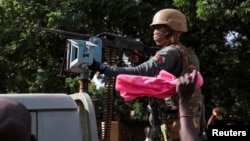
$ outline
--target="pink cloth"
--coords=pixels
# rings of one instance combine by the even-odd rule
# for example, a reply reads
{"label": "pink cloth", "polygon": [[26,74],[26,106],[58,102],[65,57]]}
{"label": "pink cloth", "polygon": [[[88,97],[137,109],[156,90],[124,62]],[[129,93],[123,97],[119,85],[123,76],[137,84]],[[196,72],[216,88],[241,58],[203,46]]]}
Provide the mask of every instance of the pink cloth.
{"label": "pink cloth", "polygon": [[[123,97],[125,101],[128,101],[133,100],[139,97],[149,96],[150,97],[163,98],[171,96],[176,94],[176,84],[177,80],[175,76],[168,72],[163,70],[162,69],[157,77],[153,77],[143,76],[133,75],[121,74],[116,77],[116,82],[115,89],[120,92],[121,97]],[[199,72],[197,74],[196,88],[200,88],[203,84],[203,78]],[[195,74],[191,73],[188,75],[192,76]]]}

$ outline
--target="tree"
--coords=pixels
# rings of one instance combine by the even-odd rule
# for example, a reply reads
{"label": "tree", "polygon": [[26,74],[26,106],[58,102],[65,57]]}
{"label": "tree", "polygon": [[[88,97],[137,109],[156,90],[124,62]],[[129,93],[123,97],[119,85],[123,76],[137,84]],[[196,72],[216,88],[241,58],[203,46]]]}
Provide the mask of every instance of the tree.
{"label": "tree", "polygon": [[[30,27],[38,23],[42,26],[54,29],[59,29],[74,32],[95,35],[105,32],[109,32],[137,39],[141,41],[146,45],[154,45],[152,38],[152,30],[149,25],[155,12],[163,8],[179,8],[186,16],[188,21],[189,29],[187,33],[183,34],[182,41],[186,46],[194,48],[200,58],[202,75],[205,83],[202,89],[206,102],[207,109],[217,106],[224,108],[227,112],[239,115],[243,118],[249,118],[249,110],[241,111],[243,105],[246,109],[250,109],[249,100],[249,52],[249,22],[250,18],[249,13],[249,0],[230,0],[226,1],[218,0],[175,0],[171,1],[159,0],[116,0],[112,1],[104,0],[100,1],[84,0],[58,0],[54,1],[46,0],[5,0],[0,2],[0,49],[0,72],[1,74],[0,91],[2,93],[44,92],[49,93],[73,93],[78,91],[78,74],[70,73],[66,73],[66,78],[56,77],[60,71],[66,43],[66,39],[54,34],[30,30]],[[133,109],[140,109],[138,103],[145,104],[145,100],[139,100],[129,103],[117,101],[118,107],[126,113],[128,110],[120,107],[127,107]],[[231,34],[235,36],[229,43],[225,37]],[[124,65],[121,60],[117,59],[118,65]]]}
{"label": "tree", "polygon": [[[249,60],[249,35],[250,9],[249,0],[240,0],[242,1],[234,0],[225,1],[219,0],[216,1],[212,0],[200,0],[196,1],[180,0],[174,0],[175,5],[183,11],[188,14],[191,29],[189,36],[193,39],[187,38],[189,40],[187,44],[196,47],[196,51],[197,51],[201,61],[201,69],[205,79],[205,84],[203,88],[203,92],[205,96],[207,105],[208,106],[213,108],[218,106],[224,108],[227,114],[239,116],[243,119],[249,119],[249,111],[242,111],[242,107],[247,107],[244,109],[249,109],[248,99],[249,99]],[[229,35],[233,36],[232,41],[227,41],[227,36]]]}
{"label": "tree", "polygon": [[[135,0],[125,1],[114,1],[70,0],[59,0],[55,1],[43,0],[30,1],[24,0],[6,0],[1,2],[1,18],[0,25],[5,28],[1,32],[1,55],[2,53],[1,64],[5,68],[1,70],[3,79],[0,91],[4,93],[44,92],[49,93],[53,93],[64,92],[69,93],[76,92],[77,88],[75,87],[78,75],[70,73],[66,78],[61,79],[56,76],[60,71],[60,65],[64,52],[64,48],[66,40],[54,35],[54,34],[42,32],[37,32],[30,29],[30,27],[36,24],[53,29],[60,29],[69,31],[94,35],[104,32],[110,32],[125,36],[136,38],[143,40],[145,39],[145,44],[152,42],[151,35],[151,29],[148,27],[153,14],[158,8],[163,6],[162,3],[157,3],[154,1],[139,1]],[[164,5],[171,4],[165,1],[164,0]]]}

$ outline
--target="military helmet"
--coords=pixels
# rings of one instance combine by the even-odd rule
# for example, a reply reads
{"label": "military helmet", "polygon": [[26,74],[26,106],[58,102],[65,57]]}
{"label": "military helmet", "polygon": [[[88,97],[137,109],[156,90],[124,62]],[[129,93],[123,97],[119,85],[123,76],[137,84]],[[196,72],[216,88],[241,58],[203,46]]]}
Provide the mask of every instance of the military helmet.
{"label": "military helmet", "polygon": [[151,22],[150,27],[153,27],[155,25],[167,25],[172,29],[176,31],[187,32],[187,23],[185,15],[181,12],[175,9],[163,9],[159,11],[154,15],[152,23]]}

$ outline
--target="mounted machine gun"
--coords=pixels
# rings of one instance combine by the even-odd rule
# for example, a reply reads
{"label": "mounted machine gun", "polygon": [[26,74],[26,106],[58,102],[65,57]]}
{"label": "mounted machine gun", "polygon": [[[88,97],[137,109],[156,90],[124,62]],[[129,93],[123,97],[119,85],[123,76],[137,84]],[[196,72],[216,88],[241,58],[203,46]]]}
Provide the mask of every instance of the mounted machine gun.
{"label": "mounted machine gun", "polygon": [[[102,33],[95,36],[85,35],[87,34],[82,34],[61,30],[56,30],[39,26],[31,26],[30,28],[36,31],[44,31],[54,33],[66,39],[67,39],[66,51],[62,68],[62,70],[64,69],[71,72],[80,73],[80,92],[86,91],[87,89],[88,80],[94,76],[95,72],[89,73],[88,66],[92,64],[94,59],[98,62],[102,62],[102,55],[105,55],[106,62],[110,65],[115,65],[116,55],[114,50],[120,50],[120,49],[129,51],[134,52],[135,50],[147,53],[150,55],[154,55],[154,53],[160,48],[154,47],[147,47],[141,42],[134,39],[123,37],[115,34],[107,33]],[[114,92],[115,77],[105,77],[104,80],[107,91],[104,95],[104,101],[103,99],[104,104],[103,122],[104,129],[99,130],[99,134],[101,131],[102,133],[99,138],[103,141],[109,141],[110,133],[110,126],[112,118],[113,110],[113,105],[115,90]]]}

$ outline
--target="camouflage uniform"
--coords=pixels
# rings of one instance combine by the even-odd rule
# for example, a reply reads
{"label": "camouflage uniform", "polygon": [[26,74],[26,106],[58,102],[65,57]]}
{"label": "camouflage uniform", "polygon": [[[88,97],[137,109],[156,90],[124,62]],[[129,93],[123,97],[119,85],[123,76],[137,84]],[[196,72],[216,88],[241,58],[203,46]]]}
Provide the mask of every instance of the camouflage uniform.
{"label": "camouflage uniform", "polygon": [[[183,62],[180,51],[173,46],[175,45],[171,45],[163,48],[157,52],[156,52],[155,56],[151,58],[147,61],[135,67],[118,67],[106,66],[104,74],[110,76],[115,76],[119,74],[130,74],[146,76],[156,76],[161,70],[165,70],[173,74],[178,78],[182,73]],[[166,138],[174,140],[179,140],[178,131],[178,114],[176,97],[172,97],[170,98],[162,99],[150,98],[150,104],[151,108],[153,107],[157,108],[157,112],[159,123],[158,127],[155,127],[155,123],[153,123],[158,121],[153,121],[153,116],[151,112],[150,121],[152,128],[156,130],[157,134],[161,133],[161,138]],[[194,95],[191,103],[192,107],[190,107],[193,111],[195,127],[200,131],[200,125],[203,125],[202,130],[204,130],[206,124],[204,115],[204,109],[203,96],[199,93],[198,95]],[[200,124],[201,121],[205,123]]]}

